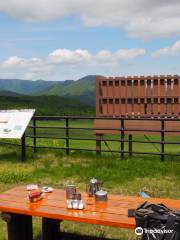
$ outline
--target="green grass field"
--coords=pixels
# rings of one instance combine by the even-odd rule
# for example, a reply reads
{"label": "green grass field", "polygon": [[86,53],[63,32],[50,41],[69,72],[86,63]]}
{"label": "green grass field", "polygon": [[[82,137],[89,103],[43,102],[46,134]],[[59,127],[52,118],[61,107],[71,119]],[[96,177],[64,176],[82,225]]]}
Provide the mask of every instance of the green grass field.
{"label": "green grass field", "polygon": [[[130,157],[126,154],[124,159],[120,159],[118,154],[109,153],[98,157],[93,153],[72,151],[69,157],[66,156],[64,151],[58,150],[39,150],[34,155],[32,149],[28,149],[27,154],[27,162],[23,163],[20,162],[20,150],[16,147],[10,147],[2,145],[0,147],[0,193],[18,184],[23,184],[36,183],[40,185],[48,185],[59,188],[64,188],[69,183],[75,183],[81,191],[85,191],[87,182],[90,178],[95,177],[104,181],[104,188],[110,193],[129,195],[137,195],[142,189],[154,197],[175,198],[180,200],[180,159],[173,157],[167,157],[163,163],[158,156],[146,155],[147,156],[138,155]],[[87,234],[91,234],[98,236],[105,235],[106,237],[124,240],[128,239],[132,231],[81,224],[64,222],[61,228],[65,231],[79,232]],[[95,143],[92,141],[84,141],[74,140],[69,146],[84,148],[95,148]],[[64,140],[47,140],[39,139],[37,144],[42,146],[46,145],[53,146],[65,146]],[[134,144],[133,148],[137,151],[158,151],[150,144]],[[65,131],[59,130],[41,130],[37,133],[40,135],[63,136]],[[75,130],[70,132],[70,136],[79,137],[94,137],[94,134],[89,131],[84,132]],[[40,218],[34,218],[35,240],[40,240]],[[0,220],[0,240],[7,240],[6,231],[6,226],[4,222]],[[93,122],[72,121],[69,125],[82,127],[88,126],[92,126]],[[168,145],[165,151],[180,153],[180,146]],[[119,143],[111,143],[108,148],[115,149],[119,149]],[[45,122],[39,124],[47,126],[48,123],[55,127],[58,124],[53,122],[49,123]],[[169,140],[178,141],[179,137],[168,137]],[[143,139],[145,136],[137,136],[136,139]],[[116,138],[119,136],[107,136],[107,138]],[[32,144],[32,140],[28,139],[28,144]],[[102,148],[106,149],[107,147],[104,143]],[[150,139],[159,139],[155,136]],[[59,125],[64,126],[62,121]]]}

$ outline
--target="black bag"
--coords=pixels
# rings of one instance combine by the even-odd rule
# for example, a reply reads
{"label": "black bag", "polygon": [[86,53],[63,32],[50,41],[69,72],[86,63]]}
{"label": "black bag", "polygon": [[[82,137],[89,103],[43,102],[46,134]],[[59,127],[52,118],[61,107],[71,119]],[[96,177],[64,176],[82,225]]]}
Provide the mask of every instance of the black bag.
{"label": "black bag", "polygon": [[141,205],[135,210],[135,214],[136,226],[137,234],[142,235],[142,240],[180,240],[180,211],[173,210],[166,207],[165,205],[161,204],[154,204],[146,202]]}

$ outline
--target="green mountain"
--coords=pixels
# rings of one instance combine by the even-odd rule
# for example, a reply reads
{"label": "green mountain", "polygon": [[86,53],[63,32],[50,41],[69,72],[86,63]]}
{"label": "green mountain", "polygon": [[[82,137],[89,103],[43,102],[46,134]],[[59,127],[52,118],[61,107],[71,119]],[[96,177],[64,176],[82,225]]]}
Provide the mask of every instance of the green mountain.
{"label": "green mountain", "polygon": [[0,90],[0,96],[20,96],[20,94],[13,92],[4,90]]}
{"label": "green mountain", "polygon": [[75,81],[67,81],[66,85],[65,83],[64,85],[63,82],[56,83],[54,86],[50,86],[46,91],[41,92],[42,95],[49,95],[64,96],[76,99],[85,103],[89,105],[94,106],[95,104],[95,86],[96,76],[94,75],[90,75]]}
{"label": "green mountain", "polygon": [[[47,95],[48,96],[62,96],[70,98],[75,99],[88,105],[93,106],[95,105],[95,86],[96,76],[94,75],[89,75],[76,81],[71,80],[61,81],[45,81],[41,80],[33,81],[28,80],[12,79],[0,79],[0,92],[4,91],[13,92],[19,94],[35,96]],[[3,96],[10,96],[12,95],[4,92]]]}
{"label": "green mountain", "polygon": [[14,92],[19,94],[30,95],[34,93],[35,92],[45,91],[47,89],[51,86],[56,84],[56,82],[50,81],[37,80],[37,81],[22,80],[18,79],[0,79],[0,90],[2,90]]}
{"label": "green mountain", "polygon": [[94,113],[94,108],[86,105],[85,104],[73,99],[74,100],[65,97],[57,96],[0,96],[0,108],[1,110],[6,109],[12,109],[31,108],[35,108],[36,110],[36,114],[39,115],[77,115],[75,116],[82,115],[93,115]]}

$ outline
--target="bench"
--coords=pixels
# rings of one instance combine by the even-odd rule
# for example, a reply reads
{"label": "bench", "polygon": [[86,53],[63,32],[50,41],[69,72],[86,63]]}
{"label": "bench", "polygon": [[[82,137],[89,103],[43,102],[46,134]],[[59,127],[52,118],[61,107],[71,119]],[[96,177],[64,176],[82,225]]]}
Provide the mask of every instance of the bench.
{"label": "bench", "polygon": [[[129,208],[136,208],[147,199],[139,197],[112,195],[108,194],[108,203],[96,203],[89,205],[88,204],[84,210],[68,210],[66,204],[66,195],[65,190],[55,189],[54,192],[46,194],[43,200],[36,203],[30,203],[28,199],[28,193],[25,186],[18,186],[0,195],[0,212],[2,212],[2,218],[7,222],[8,240],[33,240],[32,217],[42,217],[42,240],[54,240],[61,236],[60,229],[60,223],[65,220],[70,221],[91,224],[122,228],[133,229],[135,228],[135,220],[133,217],[129,218],[127,214]],[[180,200],[149,198],[148,201],[155,203],[162,203],[171,208],[180,209]],[[82,196],[85,201],[87,201],[87,194],[83,193]]]}

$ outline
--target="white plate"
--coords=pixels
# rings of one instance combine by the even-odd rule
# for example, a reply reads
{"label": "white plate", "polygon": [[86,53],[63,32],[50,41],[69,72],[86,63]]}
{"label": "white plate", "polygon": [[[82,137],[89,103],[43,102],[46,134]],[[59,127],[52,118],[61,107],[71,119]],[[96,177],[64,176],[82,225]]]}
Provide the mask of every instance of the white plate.
{"label": "white plate", "polygon": [[55,190],[51,187],[43,187],[42,190],[43,193],[50,193],[54,191]]}
{"label": "white plate", "polygon": [[31,185],[27,185],[27,191],[38,190],[38,185],[36,184],[29,184]]}

